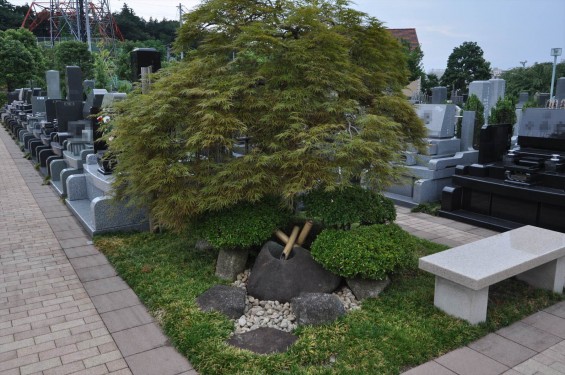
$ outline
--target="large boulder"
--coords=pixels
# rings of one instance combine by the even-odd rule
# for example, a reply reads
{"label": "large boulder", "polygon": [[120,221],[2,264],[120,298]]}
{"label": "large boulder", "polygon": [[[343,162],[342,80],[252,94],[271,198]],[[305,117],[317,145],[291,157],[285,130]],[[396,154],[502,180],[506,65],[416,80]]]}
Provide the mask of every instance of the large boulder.
{"label": "large boulder", "polygon": [[248,294],[261,300],[274,300],[282,302],[287,302],[303,293],[331,293],[341,284],[341,277],[326,270],[313,259],[309,251],[300,247],[294,247],[288,259],[280,259],[284,247],[275,242],[269,241],[262,248],[251,271],[247,287]]}
{"label": "large boulder", "polygon": [[298,297],[292,299],[291,306],[296,318],[297,323],[300,325],[316,325],[330,323],[332,322],[341,316],[345,315],[346,311],[342,303],[336,295],[324,293],[305,293]]}
{"label": "large boulder", "polygon": [[245,269],[246,264],[248,256],[248,250],[232,249],[221,249],[219,252],[216,265],[216,270],[215,275],[223,280],[234,281],[238,274],[242,273]]}
{"label": "large boulder", "polygon": [[246,297],[245,290],[237,287],[222,285],[216,285],[197,297],[196,302],[202,311],[217,311],[224,314],[232,319],[236,319],[244,314]]}
{"label": "large boulder", "polygon": [[227,342],[228,344],[260,354],[268,354],[285,352],[297,339],[297,337],[289,333],[272,328],[263,327],[252,331],[232,336]]}
{"label": "large boulder", "polygon": [[374,298],[378,297],[381,292],[390,284],[390,280],[388,277],[384,280],[374,280],[357,277],[358,278],[346,278],[346,282],[350,289],[357,299],[357,300],[361,301],[367,298]]}

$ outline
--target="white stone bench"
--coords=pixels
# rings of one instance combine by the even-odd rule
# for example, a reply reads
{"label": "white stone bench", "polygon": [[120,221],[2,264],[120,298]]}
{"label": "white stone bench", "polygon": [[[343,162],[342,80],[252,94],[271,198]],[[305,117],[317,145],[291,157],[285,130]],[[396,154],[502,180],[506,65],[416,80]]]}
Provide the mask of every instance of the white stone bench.
{"label": "white stone bench", "polygon": [[425,257],[419,258],[419,268],[435,275],[434,305],[449,314],[476,324],[486,321],[489,286],[514,276],[536,287],[562,293],[565,280],[565,234],[532,226],[526,226]]}

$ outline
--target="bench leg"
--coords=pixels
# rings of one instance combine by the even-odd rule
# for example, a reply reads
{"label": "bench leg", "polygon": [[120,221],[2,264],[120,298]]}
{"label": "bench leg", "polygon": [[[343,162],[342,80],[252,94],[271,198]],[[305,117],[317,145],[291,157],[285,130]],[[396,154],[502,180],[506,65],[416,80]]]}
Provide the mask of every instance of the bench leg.
{"label": "bench leg", "polygon": [[558,293],[562,293],[565,281],[565,256],[532,269],[516,276],[516,278],[525,282],[535,287],[552,291]]}
{"label": "bench leg", "polygon": [[435,277],[434,305],[448,314],[465,320],[472,324],[477,324],[486,321],[489,286],[479,290],[473,290],[438,276]]}

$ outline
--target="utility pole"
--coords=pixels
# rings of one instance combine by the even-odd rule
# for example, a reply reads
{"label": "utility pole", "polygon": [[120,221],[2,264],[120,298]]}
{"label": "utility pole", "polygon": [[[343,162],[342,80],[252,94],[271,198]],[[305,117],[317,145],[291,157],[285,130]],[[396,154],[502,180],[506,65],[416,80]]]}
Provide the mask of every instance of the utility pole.
{"label": "utility pole", "polygon": [[[181,28],[183,23],[183,18],[182,20],[183,14],[183,7],[181,3],[180,2],[178,6],[179,12],[179,28]],[[184,59],[184,53],[185,52],[181,51],[181,60]]]}

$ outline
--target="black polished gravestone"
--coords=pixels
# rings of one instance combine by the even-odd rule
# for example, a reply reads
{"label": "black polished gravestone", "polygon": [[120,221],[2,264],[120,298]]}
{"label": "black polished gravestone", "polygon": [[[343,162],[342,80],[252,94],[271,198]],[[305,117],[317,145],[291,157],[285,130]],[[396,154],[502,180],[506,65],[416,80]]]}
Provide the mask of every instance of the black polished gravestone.
{"label": "black polished gravestone", "polygon": [[[443,189],[441,215],[446,217],[501,231],[508,230],[525,225],[532,225],[558,231],[565,232],[565,158],[565,109],[528,108],[524,110],[518,126],[518,146],[501,155],[501,150],[507,149],[508,141],[507,135],[497,134],[501,137],[488,145],[482,144],[479,152],[483,154],[480,164],[463,167],[459,166],[452,180],[452,185]],[[491,126],[481,130],[495,135],[497,129]]]}
{"label": "black polished gravestone", "polygon": [[65,78],[67,94],[67,101],[83,101],[83,81],[81,68],[77,66],[67,66],[65,70]]}
{"label": "black polished gravestone", "polygon": [[136,82],[140,80],[141,74],[141,68],[146,67],[151,67],[153,73],[157,72],[161,67],[161,53],[154,48],[136,48],[130,52],[132,75],[132,81]]}

